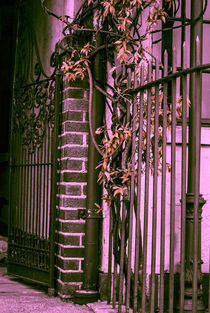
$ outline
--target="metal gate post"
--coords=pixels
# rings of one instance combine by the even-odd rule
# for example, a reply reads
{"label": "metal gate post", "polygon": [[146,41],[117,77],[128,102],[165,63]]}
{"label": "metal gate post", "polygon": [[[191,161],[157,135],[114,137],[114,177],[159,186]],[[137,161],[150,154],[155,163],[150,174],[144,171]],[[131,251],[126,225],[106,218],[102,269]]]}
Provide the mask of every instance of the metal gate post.
{"label": "metal gate post", "polygon": [[54,121],[53,144],[55,150],[53,154],[52,165],[53,163],[53,170],[51,183],[52,185],[51,190],[52,188],[51,196],[52,200],[51,204],[52,210],[51,208],[50,225],[51,232],[50,235],[50,282],[48,290],[48,295],[50,296],[54,296],[55,292],[55,229],[56,207],[56,202],[57,180],[58,159],[59,155],[58,150],[58,145],[59,137],[58,139],[59,131],[59,118],[61,98],[61,80],[59,74],[57,74],[55,80],[55,102]]}
{"label": "metal gate post", "polygon": [[[91,138],[89,139],[88,156],[88,169],[87,192],[86,224],[85,227],[85,245],[84,268],[84,280],[82,290],[77,290],[74,295],[74,302],[82,304],[83,303],[93,302],[97,301],[99,297],[98,284],[99,254],[100,248],[100,225],[102,217],[102,214],[97,212],[98,208],[94,205],[101,202],[102,190],[101,185],[97,182],[99,171],[96,167],[99,164],[101,157],[97,151]],[[103,95],[95,89],[93,89],[93,100],[91,114],[89,114],[92,122],[93,134],[95,134],[95,130],[102,125],[103,121],[104,99]],[[104,72],[102,69],[104,62],[103,54],[100,51],[94,59],[93,70],[93,75],[96,80],[103,82],[104,80]],[[100,46],[102,39],[100,33],[96,37],[97,46]]]}
{"label": "metal gate post", "polygon": [[[191,103],[189,119],[189,142],[188,165],[188,188],[186,198],[186,224],[185,247],[185,280],[184,303],[184,312],[204,312],[205,308],[203,303],[201,285],[201,219],[202,207],[205,203],[205,201],[200,193],[200,157],[201,115],[202,91],[201,76],[197,76],[197,73],[190,74],[190,99]],[[202,64],[202,38],[203,26],[202,19],[203,1],[191,0],[191,24],[190,59],[190,67],[193,67],[199,63]],[[198,44],[198,38],[200,41],[200,47]],[[197,46],[196,43],[196,37],[197,39]],[[197,47],[197,54],[196,51],[196,45]]]}

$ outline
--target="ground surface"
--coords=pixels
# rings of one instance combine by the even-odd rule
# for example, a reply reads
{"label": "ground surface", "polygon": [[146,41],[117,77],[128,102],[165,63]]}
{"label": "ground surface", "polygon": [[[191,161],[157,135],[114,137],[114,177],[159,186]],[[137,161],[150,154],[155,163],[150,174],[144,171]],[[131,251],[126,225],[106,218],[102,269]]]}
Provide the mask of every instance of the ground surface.
{"label": "ground surface", "polygon": [[106,302],[98,302],[85,305],[78,305],[71,302],[66,302],[62,301],[59,297],[48,297],[44,289],[36,285],[11,276],[6,275],[7,268],[0,266],[0,313],[94,313],[115,313],[118,311],[116,309],[112,309],[111,305],[107,305]]}
{"label": "ground surface", "polygon": [[3,313],[68,313],[89,313],[94,311],[86,306],[76,305],[70,302],[63,302],[60,298],[56,297],[50,297],[41,289],[33,285],[24,283],[19,280],[15,278],[10,277],[6,275],[6,268],[0,268],[0,312]]}
{"label": "ground surface", "polygon": [[7,238],[0,236],[0,313],[94,313],[115,313],[118,311],[116,309],[112,309],[111,305],[107,305],[107,303],[98,301],[98,302],[85,305],[78,305],[71,302],[62,301],[59,297],[48,297],[46,290],[36,284],[28,283],[24,280],[19,279],[12,276],[8,276],[6,267],[7,251]]}

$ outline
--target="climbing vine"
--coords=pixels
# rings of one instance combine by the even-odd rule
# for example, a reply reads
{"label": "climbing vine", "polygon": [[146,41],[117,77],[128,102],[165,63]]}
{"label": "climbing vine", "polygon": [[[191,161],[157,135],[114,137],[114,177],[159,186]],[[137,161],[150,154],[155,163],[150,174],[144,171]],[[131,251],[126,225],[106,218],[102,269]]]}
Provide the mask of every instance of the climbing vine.
{"label": "climbing vine", "polygon": [[[164,24],[168,15],[159,0],[134,0],[130,1],[108,0],[101,1],[90,0],[84,1],[74,20],[70,22],[67,16],[58,17],[67,25],[64,30],[65,38],[61,44],[62,48],[67,52],[67,56],[62,66],[62,70],[68,81],[83,80],[87,75],[91,86],[98,86],[106,99],[106,103],[110,110],[110,121],[96,130],[96,136],[103,134],[103,140],[97,145],[90,122],[92,139],[103,158],[98,166],[99,170],[98,182],[104,184],[106,191],[104,198],[110,207],[116,195],[128,195],[132,172],[135,171],[135,177],[137,181],[137,165],[132,169],[132,159],[131,146],[133,138],[131,133],[138,130],[138,118],[132,115],[132,105],[135,100],[128,92],[135,88],[135,81],[139,80],[141,69],[144,65],[143,83],[148,82],[148,62],[154,63],[155,59],[151,52],[151,48],[145,44],[149,39],[154,25],[160,20]],[[109,74],[106,78],[106,83],[95,81],[91,71],[91,65],[98,52],[102,51],[110,69]],[[163,125],[163,112],[162,108],[163,94],[161,87],[158,93],[159,101],[158,159],[159,171],[161,168]],[[153,169],[155,106],[155,88],[151,89],[151,101],[150,154],[150,161],[151,173]],[[146,128],[147,120],[147,92],[144,96],[142,152],[142,165],[146,163],[147,132]],[[181,117],[182,102],[180,97],[177,101],[177,116]],[[171,108],[168,104],[167,121],[167,126],[170,130],[171,120]],[[170,9],[173,4],[173,0],[165,0],[164,8]],[[96,40],[97,36],[103,37],[103,42],[99,47]],[[135,131],[133,128],[133,119],[137,119]],[[136,152],[138,148],[138,136],[136,136]],[[87,19],[91,16],[92,23]],[[167,164],[169,171],[171,165]]]}
{"label": "climbing vine", "polygon": [[[61,69],[67,80],[72,81],[88,79],[90,87],[89,110],[89,121],[91,138],[101,156],[101,161],[97,167],[99,171],[98,182],[104,186],[105,193],[103,197],[111,211],[115,222],[113,228],[113,251],[116,263],[120,264],[120,243],[119,226],[122,222],[121,217],[122,202],[126,208],[126,227],[125,246],[128,238],[128,224],[130,204],[130,192],[132,176],[136,182],[139,174],[136,155],[141,146],[141,173],[148,165],[152,175],[154,170],[155,136],[157,136],[156,147],[158,158],[158,171],[161,172],[163,133],[163,100],[163,85],[152,87],[140,93],[137,92],[137,87],[148,83],[156,78],[154,74],[154,67],[163,70],[163,64],[158,63],[152,52],[150,41],[153,28],[157,23],[165,23],[168,17],[166,10],[176,11],[174,0],[164,0],[163,4],[158,0],[106,0],[101,1],[93,0],[85,0],[73,20],[66,16],[58,16],[44,6],[44,0],[41,1],[46,12],[62,21],[66,25],[63,32],[64,36],[59,45],[65,56]],[[92,103],[94,88],[103,94],[106,114],[104,118],[104,124],[93,131],[91,115],[92,109]],[[101,72],[105,73],[103,81],[95,80],[92,65],[99,53],[103,55],[103,61],[100,65]],[[167,104],[166,123],[167,130],[170,132],[172,117],[172,108],[169,95]],[[178,97],[176,104],[176,115],[178,119],[182,116],[182,97]],[[155,115],[158,106],[158,134],[155,133]],[[126,278],[127,264],[127,256],[125,255],[125,262],[124,273]],[[136,211],[136,193],[134,199],[134,211]],[[151,105],[151,111],[148,112],[148,100]],[[102,210],[102,206],[96,203],[98,210]],[[167,74],[171,73],[171,68],[167,67]],[[142,123],[139,114],[142,107]],[[150,116],[150,123],[148,129],[148,113]],[[169,171],[170,171],[170,164],[166,164]],[[142,130],[141,142],[139,134]],[[148,162],[148,149],[149,151],[149,165]]]}
{"label": "climbing vine", "polygon": [[[90,133],[93,141],[102,158],[98,165],[99,171],[98,182],[103,184],[107,192],[104,197],[110,207],[116,195],[128,195],[132,172],[135,172],[135,177],[137,181],[137,163],[132,169],[132,140],[136,141],[136,154],[139,144],[138,139],[139,123],[137,115],[133,117],[133,104],[138,99],[130,94],[138,84],[146,83],[153,78],[153,69],[148,70],[150,62],[153,67],[156,60],[148,44],[153,28],[159,21],[165,23],[168,17],[166,10],[174,9],[175,2],[171,0],[160,1],[156,0],[105,0],[101,1],[93,0],[85,0],[72,22],[68,16],[58,16],[44,6],[44,0],[41,1],[46,12],[59,19],[66,25],[63,32],[65,36],[60,43],[60,47],[66,54],[61,69],[65,77],[70,81],[88,78],[90,85]],[[155,134],[155,115],[156,97],[158,97],[159,110],[158,147],[158,168],[161,172],[163,128],[163,91],[160,85],[157,96],[154,86],[151,90],[151,113],[150,136],[150,162],[151,174],[153,170]],[[110,113],[105,118],[104,124],[96,130],[96,134],[93,133],[91,118],[91,109],[92,95],[94,87],[105,96],[105,104],[109,109]],[[147,129],[148,111],[147,113],[148,94],[145,90],[143,102],[142,166],[142,172],[146,163]],[[108,66],[110,72],[104,77],[104,81],[95,81],[92,72],[92,64],[97,54],[102,51],[105,61],[101,66],[101,70],[107,73]],[[180,96],[177,100],[177,118],[182,116],[182,100]],[[171,124],[171,106],[168,102],[167,119],[167,129],[170,130]],[[103,138],[98,145],[96,137],[103,134]],[[143,71],[143,81],[140,82],[141,71]],[[101,38],[99,46],[97,38]],[[136,132],[135,140],[133,136],[133,132]],[[170,164],[166,165],[170,171]],[[135,119],[135,126],[135,130],[133,127]],[[168,68],[168,73],[172,70]],[[139,111],[139,102],[137,106]]]}

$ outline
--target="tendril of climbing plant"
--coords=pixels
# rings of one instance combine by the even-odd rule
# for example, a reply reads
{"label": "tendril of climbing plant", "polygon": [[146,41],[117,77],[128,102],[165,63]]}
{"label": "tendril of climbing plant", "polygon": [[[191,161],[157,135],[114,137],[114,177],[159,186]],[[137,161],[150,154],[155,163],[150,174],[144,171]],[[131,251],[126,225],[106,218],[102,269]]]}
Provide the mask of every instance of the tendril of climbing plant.
{"label": "tendril of climbing plant", "polygon": [[[89,111],[90,131],[92,140],[102,157],[100,162],[97,166],[100,170],[98,178],[98,182],[104,185],[106,191],[103,197],[110,208],[114,201],[128,197],[132,172],[137,180],[137,160],[134,167],[132,167],[132,140],[136,141],[136,154],[139,146],[138,138],[139,126],[138,114],[134,117],[132,105],[134,101],[138,101],[138,97],[133,97],[129,91],[136,88],[136,81],[140,80],[141,71],[144,67],[144,83],[148,83],[148,64],[153,62],[155,58],[147,44],[154,26],[159,22],[165,23],[168,16],[162,6],[162,1],[156,0],[105,0],[101,1],[93,0],[85,0],[72,22],[68,16],[58,16],[44,6],[44,0],[42,0],[42,5],[47,12],[65,23],[64,38],[60,43],[60,47],[66,54],[61,69],[68,82],[88,78],[90,86]],[[91,116],[93,93],[94,87],[105,96],[105,104],[109,109],[109,118],[94,134],[92,129]],[[150,137],[150,164],[151,172],[153,174],[155,114],[156,97],[155,88],[151,88],[151,114]],[[162,107],[163,97],[163,92],[160,86],[158,93],[159,111],[158,146],[158,167],[161,172],[163,128],[163,111]],[[147,122],[148,116],[147,111],[148,95],[145,90],[143,100],[142,159],[142,173],[146,162],[147,130]],[[91,65],[99,52],[103,52],[104,60],[102,68],[107,73],[106,83],[94,80]],[[182,116],[182,98],[178,97],[176,112],[178,118]],[[172,114],[169,102],[167,113],[167,128],[170,132]],[[174,0],[165,0],[164,7],[170,9],[173,5]],[[95,136],[103,136],[102,142],[98,145]],[[137,132],[134,140],[132,133]],[[99,46],[97,37],[101,38]],[[169,171],[171,164],[167,164]]]}

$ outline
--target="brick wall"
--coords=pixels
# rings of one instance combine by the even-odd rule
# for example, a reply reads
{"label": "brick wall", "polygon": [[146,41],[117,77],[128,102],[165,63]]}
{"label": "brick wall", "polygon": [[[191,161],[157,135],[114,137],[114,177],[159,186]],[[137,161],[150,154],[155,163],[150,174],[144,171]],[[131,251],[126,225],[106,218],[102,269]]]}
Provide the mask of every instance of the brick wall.
{"label": "brick wall", "polygon": [[62,113],[61,121],[62,123],[60,139],[60,161],[59,178],[58,195],[57,218],[56,249],[56,262],[57,292],[62,298],[70,298],[74,290],[81,287],[83,279],[84,240],[85,230],[85,220],[81,218],[81,214],[86,208],[87,171],[88,137],[88,89],[83,86],[70,86],[67,81],[64,83]]}

